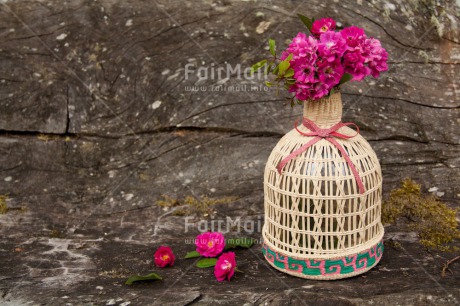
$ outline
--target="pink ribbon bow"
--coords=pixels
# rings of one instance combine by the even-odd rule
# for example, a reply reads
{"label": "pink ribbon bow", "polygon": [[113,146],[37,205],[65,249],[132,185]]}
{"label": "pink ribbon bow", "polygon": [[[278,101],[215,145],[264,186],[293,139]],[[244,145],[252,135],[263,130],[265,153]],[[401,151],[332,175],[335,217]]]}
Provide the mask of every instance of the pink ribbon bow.
{"label": "pink ribbon bow", "polygon": [[[281,161],[276,168],[280,174],[285,165],[292,159],[306,150],[320,140],[325,139],[331,143],[339,150],[349,166],[354,176],[358,186],[360,194],[363,194],[365,191],[364,185],[355,166],[351,160],[348,154],[345,150],[333,137],[339,138],[346,139],[352,138],[359,134],[359,127],[355,124],[350,122],[346,123],[340,122],[331,127],[327,129],[323,129],[319,127],[312,121],[306,118],[303,118],[302,124],[312,132],[310,133],[304,133],[297,128],[297,122],[295,122],[295,128],[297,132],[304,136],[315,136],[311,140],[301,147],[290,154]],[[337,132],[337,130],[344,126],[351,126],[351,125],[355,126],[357,131],[354,135],[350,136]]]}

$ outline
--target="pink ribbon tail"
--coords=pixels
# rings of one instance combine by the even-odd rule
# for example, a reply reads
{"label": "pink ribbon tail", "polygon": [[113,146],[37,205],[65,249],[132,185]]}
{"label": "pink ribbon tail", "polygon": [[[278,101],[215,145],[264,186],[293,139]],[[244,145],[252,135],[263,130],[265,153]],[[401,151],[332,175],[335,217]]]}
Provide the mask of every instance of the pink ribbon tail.
{"label": "pink ribbon tail", "polygon": [[291,153],[280,162],[276,168],[277,168],[279,174],[281,174],[282,170],[287,163],[292,159],[306,150],[311,146],[320,140],[322,139],[319,137],[315,137],[312,139],[307,143]]}
{"label": "pink ribbon tail", "polygon": [[354,164],[345,150],[335,139],[331,138],[327,138],[328,141],[335,145],[335,146],[342,154],[350,168],[354,176],[357,183],[359,189],[359,193],[362,194],[365,192],[365,187]]}

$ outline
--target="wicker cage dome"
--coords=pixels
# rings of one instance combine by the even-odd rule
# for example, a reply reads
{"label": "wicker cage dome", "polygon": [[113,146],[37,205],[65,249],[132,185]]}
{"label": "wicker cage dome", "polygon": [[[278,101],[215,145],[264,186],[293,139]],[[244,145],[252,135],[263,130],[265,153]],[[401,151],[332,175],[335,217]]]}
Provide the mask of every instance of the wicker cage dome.
{"label": "wicker cage dome", "polygon": [[[312,132],[303,125],[287,133],[274,148],[266,164],[264,176],[264,197],[265,219],[263,231],[263,251],[266,258],[271,265],[282,271],[299,277],[317,279],[335,279],[353,276],[364,272],[376,265],[382,256],[383,248],[382,238],[384,231],[381,220],[382,176],[379,162],[369,143],[352,129],[346,126],[340,127],[339,133],[350,136],[357,135],[348,139],[334,138],[343,148],[354,165],[364,186],[364,192],[360,192],[356,178],[340,150],[325,138],[320,140],[289,161],[279,174],[277,167],[284,158],[314,138],[300,134]],[[336,93],[327,98],[304,102],[304,117],[314,122],[319,128],[326,129],[341,121],[342,111],[341,93]]]}

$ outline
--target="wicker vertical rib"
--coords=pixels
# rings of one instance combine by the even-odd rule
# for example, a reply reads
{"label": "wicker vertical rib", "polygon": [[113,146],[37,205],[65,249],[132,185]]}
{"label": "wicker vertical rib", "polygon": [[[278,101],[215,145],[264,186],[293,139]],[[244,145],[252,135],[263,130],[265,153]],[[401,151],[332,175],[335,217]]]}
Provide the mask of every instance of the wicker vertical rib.
{"label": "wicker vertical rib", "polygon": [[[326,140],[322,139],[286,164],[280,175],[275,168],[282,159],[313,138],[301,135],[294,128],[282,138],[273,150],[266,165],[264,177],[264,190],[265,222],[263,230],[264,245],[263,250],[265,256],[271,265],[282,271],[299,277],[317,279],[335,279],[349,277],[365,272],[377,264],[382,255],[383,249],[382,237],[384,232],[381,220],[382,175],[378,159],[367,141],[360,135],[348,139],[334,138],[338,143],[343,146],[359,173],[365,187],[365,193],[360,195],[356,181],[348,165],[337,148]],[[315,101],[306,101],[304,105],[304,117],[314,121],[320,128],[328,128],[341,120],[342,112],[341,93],[336,93],[327,98]],[[355,135],[355,131],[347,127],[342,127],[338,132],[347,135]],[[311,132],[301,124],[299,130],[306,133]]]}

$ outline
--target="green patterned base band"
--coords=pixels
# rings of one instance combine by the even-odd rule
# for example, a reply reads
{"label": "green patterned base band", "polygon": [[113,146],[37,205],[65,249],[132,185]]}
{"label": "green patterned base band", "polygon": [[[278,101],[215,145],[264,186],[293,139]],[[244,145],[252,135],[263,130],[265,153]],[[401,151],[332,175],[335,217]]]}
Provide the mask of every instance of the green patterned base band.
{"label": "green patterned base band", "polygon": [[289,257],[273,250],[264,243],[262,249],[263,254],[267,260],[272,266],[281,271],[292,275],[304,278],[323,280],[330,280],[351,277],[366,272],[377,264],[381,259],[383,252],[383,239],[367,250],[357,254],[353,254],[345,257],[326,260],[304,259]]}

